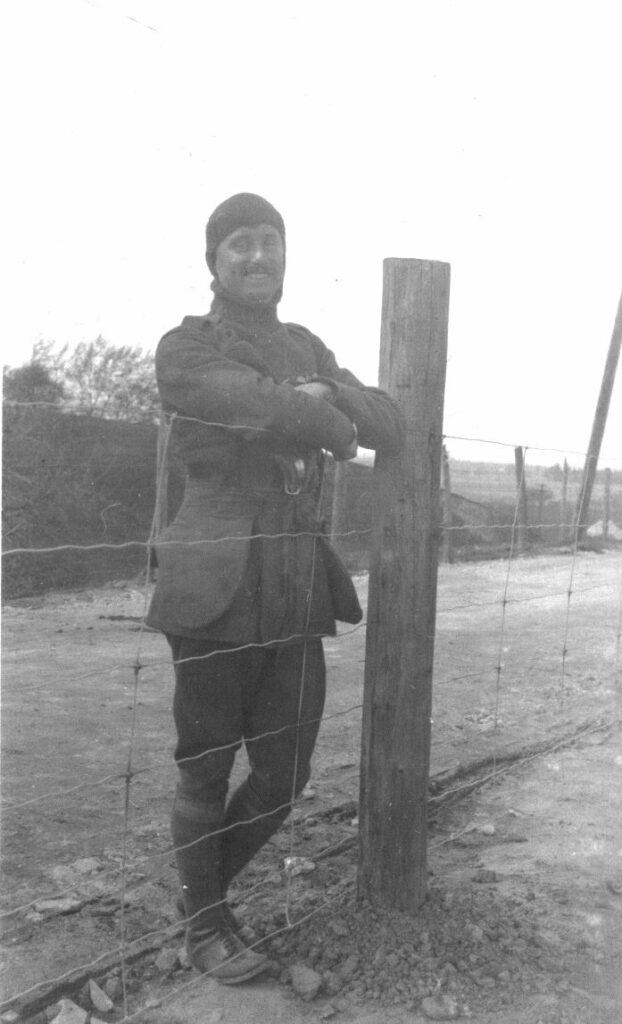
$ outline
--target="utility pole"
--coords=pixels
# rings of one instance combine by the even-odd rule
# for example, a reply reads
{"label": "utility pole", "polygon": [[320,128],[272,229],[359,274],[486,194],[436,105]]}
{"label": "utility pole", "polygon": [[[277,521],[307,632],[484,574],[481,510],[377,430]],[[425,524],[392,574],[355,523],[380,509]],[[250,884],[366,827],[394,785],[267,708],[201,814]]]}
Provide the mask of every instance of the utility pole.
{"label": "utility pole", "polygon": [[592,491],[613,388],[622,340],[622,294],[621,294],[605,366],[583,473],[582,482],[577,505],[575,523],[575,535],[580,541],[585,535],[588,524],[587,520]]}
{"label": "utility pole", "polygon": [[377,452],[374,471],[375,497],[370,563],[359,812],[360,822],[359,893],[376,905],[415,914],[427,894],[427,794],[429,774],[432,679],[440,518],[440,479],[443,405],[447,347],[450,269],[449,264],[409,259],[385,259],[379,384],[397,401],[404,421],[404,445],[398,453]]}

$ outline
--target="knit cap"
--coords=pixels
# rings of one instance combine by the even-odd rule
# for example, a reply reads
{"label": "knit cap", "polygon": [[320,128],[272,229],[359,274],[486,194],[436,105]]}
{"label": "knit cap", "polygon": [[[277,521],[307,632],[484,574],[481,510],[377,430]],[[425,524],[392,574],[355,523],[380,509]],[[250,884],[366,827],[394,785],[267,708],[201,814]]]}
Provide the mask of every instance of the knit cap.
{"label": "knit cap", "polygon": [[285,228],[282,216],[269,202],[260,196],[252,193],[240,193],[230,197],[221,203],[211,214],[206,227],[206,261],[211,272],[215,274],[216,251],[220,243],[229,235],[241,227],[253,227],[263,224],[271,225],[279,232],[285,247]]}

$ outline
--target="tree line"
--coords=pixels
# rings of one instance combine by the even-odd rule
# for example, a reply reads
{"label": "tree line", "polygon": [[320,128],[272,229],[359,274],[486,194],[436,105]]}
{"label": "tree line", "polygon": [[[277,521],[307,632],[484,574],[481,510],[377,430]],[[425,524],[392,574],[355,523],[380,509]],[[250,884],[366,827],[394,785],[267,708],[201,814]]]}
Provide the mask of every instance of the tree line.
{"label": "tree line", "polygon": [[59,348],[54,342],[41,341],[34,345],[30,362],[16,368],[3,367],[3,385],[5,403],[48,405],[87,416],[132,422],[153,421],[157,416],[159,404],[154,372],[154,356],[138,347],[112,345],[99,335],[95,340],[81,343],[71,350],[65,345]]}

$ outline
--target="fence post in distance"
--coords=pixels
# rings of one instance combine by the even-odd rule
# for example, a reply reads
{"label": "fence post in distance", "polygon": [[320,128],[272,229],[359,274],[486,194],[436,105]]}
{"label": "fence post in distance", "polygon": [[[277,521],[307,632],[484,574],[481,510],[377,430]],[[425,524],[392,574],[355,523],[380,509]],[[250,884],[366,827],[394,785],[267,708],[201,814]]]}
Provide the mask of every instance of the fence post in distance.
{"label": "fence post in distance", "polygon": [[525,472],[524,449],[521,447],[515,447],[515,467],[517,487],[518,492],[517,499],[517,524],[516,545],[517,551],[522,553],[525,549],[527,522],[528,522],[526,477]]}

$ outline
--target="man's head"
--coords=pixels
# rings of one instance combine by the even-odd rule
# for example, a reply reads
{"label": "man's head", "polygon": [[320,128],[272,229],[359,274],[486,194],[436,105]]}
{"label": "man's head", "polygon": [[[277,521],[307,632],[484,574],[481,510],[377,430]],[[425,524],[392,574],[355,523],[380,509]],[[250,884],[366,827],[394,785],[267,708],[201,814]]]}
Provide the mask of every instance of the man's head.
{"label": "man's head", "polygon": [[241,193],[231,197],[218,206],[209,218],[206,229],[206,260],[209,268],[220,285],[229,295],[245,303],[262,304],[278,301],[281,294],[285,264],[285,229],[282,217],[272,205],[260,196],[250,193]]}

